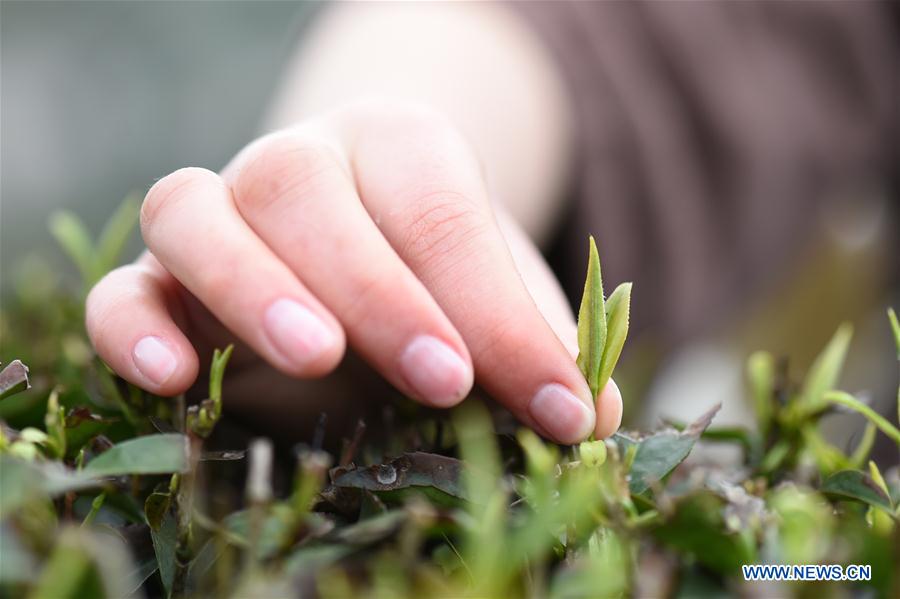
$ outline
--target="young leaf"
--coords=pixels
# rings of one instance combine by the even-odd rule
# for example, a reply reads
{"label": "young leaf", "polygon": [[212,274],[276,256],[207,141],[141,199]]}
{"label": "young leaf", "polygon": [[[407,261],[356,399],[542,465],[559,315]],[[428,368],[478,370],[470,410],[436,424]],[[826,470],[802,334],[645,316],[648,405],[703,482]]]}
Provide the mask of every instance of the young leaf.
{"label": "young leaf", "polygon": [[209,394],[209,398],[212,399],[216,406],[216,418],[220,417],[221,413],[222,386],[225,370],[234,348],[234,344],[229,344],[224,351],[215,348],[210,371]]}
{"label": "young leaf", "polygon": [[589,257],[588,268],[582,300],[578,316],[578,338],[579,354],[576,361],[587,381],[595,398],[600,388],[598,384],[600,372],[600,366],[607,336],[607,323],[601,271],[599,257],[594,238],[590,236],[589,245]]}
{"label": "young leaf", "polygon": [[94,264],[94,246],[90,235],[81,220],[71,213],[63,211],[55,213],[50,217],[49,228],[55,239],[79,270],[83,280],[87,286],[99,277]]}
{"label": "young leaf", "polygon": [[885,481],[876,463],[870,460],[868,464],[870,476],[875,483],[880,487],[886,496],[890,497],[889,490]]}
{"label": "young leaf", "polygon": [[826,393],[824,397],[826,401],[846,407],[863,415],[896,443],[900,446],[900,431],[883,417],[868,406],[864,404],[848,393],[836,390]]}
{"label": "young leaf", "polygon": [[607,335],[605,345],[602,354],[597,382],[597,392],[602,391],[612,374],[620,356],[628,333],[629,322],[630,302],[632,283],[621,283],[613,292],[606,302]]}
{"label": "young leaf", "polygon": [[131,474],[159,474],[188,471],[188,438],[179,434],[160,434],[139,437],[117,444],[88,463],[83,470],[83,474],[95,477],[108,476],[119,476]]}
{"label": "young leaf", "polygon": [[764,435],[768,432],[774,411],[775,360],[769,352],[758,351],[751,355],[747,363],[747,375],[755,409],[760,432]]}
{"label": "young leaf", "polygon": [[117,265],[120,255],[132,232],[138,220],[140,203],[136,195],[132,194],[126,197],[107,221],[97,242],[94,259],[96,271],[102,275]]}
{"label": "young leaf", "polygon": [[846,500],[854,500],[892,512],[892,505],[891,500],[884,491],[871,477],[860,471],[845,470],[835,473],[824,480],[820,488],[821,492],[830,497]]}
{"label": "young leaf", "polygon": [[860,469],[865,462],[874,444],[877,428],[872,422],[867,422],[862,437],[853,452],[853,454],[848,458],[852,469]]}
{"label": "young leaf", "polygon": [[818,356],[808,372],[795,408],[801,417],[816,413],[828,405],[824,394],[834,388],[837,383],[842,368],[853,331],[852,326],[848,323],[844,323],[838,329],[823,351]]}

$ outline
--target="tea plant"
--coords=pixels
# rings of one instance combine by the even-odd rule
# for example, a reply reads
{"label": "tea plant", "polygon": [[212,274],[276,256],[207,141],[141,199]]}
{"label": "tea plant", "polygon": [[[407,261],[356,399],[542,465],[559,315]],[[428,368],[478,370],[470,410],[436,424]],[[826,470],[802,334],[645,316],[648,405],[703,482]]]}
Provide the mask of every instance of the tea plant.
{"label": "tea plant", "polygon": [[[444,419],[405,409],[411,418],[395,420],[388,445],[359,426],[338,456],[322,450],[323,425],[290,455],[264,439],[237,441],[227,434],[222,383],[231,350],[217,351],[211,360],[208,398],[187,408],[184,398],[156,398],[120,381],[93,357],[80,329],[80,295],[44,281],[22,280],[0,315],[6,358],[18,357],[0,375],[0,595],[52,598],[146,596],[287,597],[294,596],[483,597],[506,596],[567,597],[693,597],[737,593],[755,596],[855,594],[889,597],[900,594],[900,487],[896,467],[886,471],[869,458],[878,434],[900,447],[897,425],[839,387],[840,372],[853,334],[849,326],[840,327],[802,381],[793,381],[783,362],[762,351],[747,362],[748,398],[755,407],[756,423],[748,427],[711,427],[717,405],[692,423],[672,423],[649,433],[622,431],[605,441],[590,441],[578,451],[546,443],[529,430],[500,434],[480,399],[473,396]],[[587,282],[579,318],[579,365],[593,391],[602,389],[615,367],[627,333],[631,285],[625,283],[604,299],[597,250],[591,239]],[[871,564],[871,581],[762,583],[743,582],[742,563]],[[819,429],[823,415],[848,409],[867,421],[865,432],[849,453],[830,444]],[[111,266],[106,243],[93,244],[86,235],[65,233],[65,246],[81,264],[86,286],[98,274],[94,265]],[[740,448],[739,461],[723,465],[691,453],[698,443],[726,443]],[[890,317],[900,356],[900,328],[892,311]]]}

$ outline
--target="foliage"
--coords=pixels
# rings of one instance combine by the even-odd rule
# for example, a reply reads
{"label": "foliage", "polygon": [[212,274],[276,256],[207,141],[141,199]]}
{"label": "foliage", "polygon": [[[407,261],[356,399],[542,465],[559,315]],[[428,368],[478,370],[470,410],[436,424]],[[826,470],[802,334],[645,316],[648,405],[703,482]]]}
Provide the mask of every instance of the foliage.
{"label": "foliage", "polygon": [[[222,450],[212,444],[224,420],[222,382],[231,349],[216,353],[211,362],[209,398],[187,408],[183,398],[157,398],[119,381],[93,356],[81,330],[81,294],[66,292],[36,267],[16,287],[0,318],[6,358],[17,357],[0,376],[0,595],[41,597],[198,596],[528,596],[573,597],[835,594],[839,585],[851,593],[888,597],[900,593],[896,564],[900,561],[900,489],[896,469],[884,473],[868,456],[877,434],[900,446],[896,425],[837,387],[852,331],[841,326],[803,381],[793,384],[781,362],[761,351],[748,359],[748,396],[756,410],[757,424],[750,428],[714,428],[715,406],[693,422],[644,433],[622,431],[579,452],[547,443],[523,428],[514,437],[496,433],[491,416],[478,398],[470,398],[447,419],[415,414],[408,425],[420,441],[381,459],[379,441],[358,434],[337,459],[321,449],[321,435],[296,451],[293,472],[285,489],[273,483],[280,453],[260,438],[243,448]],[[611,373],[625,340],[630,288],[621,286],[604,301],[594,241],[579,327],[580,366],[597,390]],[[741,578],[740,565],[753,563],[872,564],[873,580],[865,582],[784,583],[755,589]],[[57,234],[82,271],[86,285],[116,261],[109,248],[122,247],[121,231],[95,245],[66,219],[54,221]],[[828,443],[818,428],[822,415],[840,409],[853,411],[871,422],[857,447],[849,454]],[[741,449],[740,463],[722,465],[691,453],[699,443],[726,443]]]}

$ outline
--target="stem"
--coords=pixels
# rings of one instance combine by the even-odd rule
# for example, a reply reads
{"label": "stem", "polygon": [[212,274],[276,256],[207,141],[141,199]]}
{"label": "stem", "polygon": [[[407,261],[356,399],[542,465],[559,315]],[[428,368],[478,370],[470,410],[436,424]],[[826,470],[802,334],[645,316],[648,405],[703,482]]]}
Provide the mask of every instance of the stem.
{"label": "stem", "polygon": [[189,460],[190,466],[187,472],[176,479],[174,475],[169,487],[177,485],[175,518],[176,522],[176,570],[173,585],[173,595],[182,595],[186,581],[187,569],[191,557],[192,531],[192,520],[197,466],[202,450],[202,441],[190,434]]}
{"label": "stem", "polygon": [[249,463],[246,490],[246,496],[249,507],[248,540],[249,546],[244,567],[244,577],[249,578],[252,573],[256,571],[260,560],[259,549],[259,543],[267,512],[267,507],[272,497],[272,485],[271,481],[273,453],[272,443],[268,439],[260,438],[254,440],[250,445],[248,453]]}
{"label": "stem", "polygon": [[842,405],[861,414],[867,418],[886,435],[900,446],[900,431],[879,414],[858,400],[850,394],[842,391],[833,390],[825,393],[825,399],[833,403]]}

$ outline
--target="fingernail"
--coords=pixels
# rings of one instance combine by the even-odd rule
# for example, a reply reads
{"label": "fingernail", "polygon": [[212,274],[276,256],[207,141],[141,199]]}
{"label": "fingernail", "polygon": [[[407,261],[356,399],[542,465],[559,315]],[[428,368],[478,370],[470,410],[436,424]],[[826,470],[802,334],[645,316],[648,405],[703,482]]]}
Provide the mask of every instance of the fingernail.
{"label": "fingernail", "polygon": [[310,310],[294,300],[281,299],[274,302],[266,311],[264,317],[264,326],[271,341],[282,354],[292,363],[301,366],[313,361],[336,342],[335,337],[328,327]]}
{"label": "fingernail", "polygon": [[585,439],[592,431],[594,424],[594,416],[590,408],[564,386],[556,383],[552,383],[544,386],[534,395],[528,407],[530,415],[557,440],[566,443],[573,443]]}
{"label": "fingernail", "polygon": [[159,386],[166,382],[176,369],[177,363],[175,355],[161,338],[153,336],[146,336],[139,340],[133,348],[133,359],[136,367],[145,377]]}
{"label": "fingernail", "polygon": [[407,346],[400,358],[401,371],[408,384],[426,401],[438,407],[448,407],[455,404],[467,394],[471,386],[473,377],[471,369],[453,349],[435,337],[423,335],[416,338]]}

